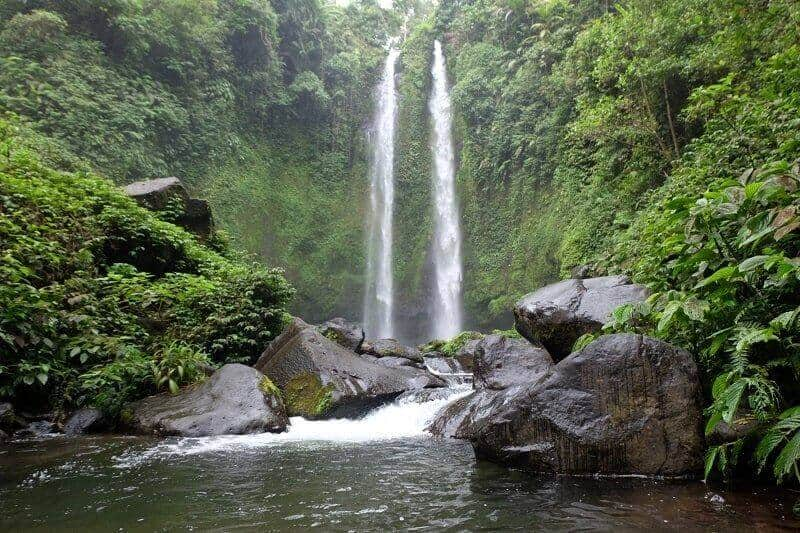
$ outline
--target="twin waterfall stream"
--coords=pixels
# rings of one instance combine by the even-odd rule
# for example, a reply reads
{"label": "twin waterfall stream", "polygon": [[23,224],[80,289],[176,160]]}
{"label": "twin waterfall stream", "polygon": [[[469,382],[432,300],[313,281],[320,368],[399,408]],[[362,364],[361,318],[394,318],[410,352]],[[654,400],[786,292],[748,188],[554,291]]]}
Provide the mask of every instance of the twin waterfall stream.
{"label": "twin waterfall stream", "polygon": [[[461,232],[455,182],[455,161],[452,134],[452,112],[445,60],[440,41],[435,40],[431,70],[432,88],[428,107],[431,120],[431,145],[433,165],[431,171],[434,228],[431,249],[431,261],[434,273],[435,289],[430,300],[431,338],[446,339],[452,337],[462,330],[462,281]],[[396,74],[399,51],[393,47],[389,51],[381,80],[376,91],[376,111],[370,134],[372,153],[370,169],[370,213],[368,219],[367,268],[363,318],[364,328],[369,338],[390,338],[396,336],[395,299],[392,267],[394,230],[393,215],[395,199],[394,169],[396,132],[398,124],[398,96]]]}

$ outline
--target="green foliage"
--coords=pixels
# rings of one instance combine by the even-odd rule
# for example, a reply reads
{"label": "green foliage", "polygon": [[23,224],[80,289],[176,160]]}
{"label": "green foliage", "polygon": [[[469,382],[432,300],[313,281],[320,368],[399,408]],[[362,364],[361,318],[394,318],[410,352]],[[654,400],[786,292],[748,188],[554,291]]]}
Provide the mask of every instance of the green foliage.
{"label": "green foliage", "polygon": [[[360,207],[366,194],[366,154],[362,130],[371,112],[373,90],[389,35],[396,35],[412,2],[400,2],[395,10],[380,9],[375,2],[354,2],[345,8],[328,1],[238,0],[110,0],[5,0],[0,3],[0,113],[10,111],[23,118],[34,134],[46,136],[58,157],[47,160],[57,169],[72,170],[73,161],[87,160],[93,169],[117,182],[176,175],[211,200],[218,223],[229,231],[234,244],[284,268],[300,290],[297,306],[314,319],[350,311],[359,299],[363,261],[360,254],[363,226]],[[288,247],[275,246],[283,229],[292,242]],[[312,236],[302,234],[310,228],[318,229]]]}
{"label": "green foliage", "polygon": [[437,352],[448,357],[452,357],[471,340],[475,340],[482,339],[485,335],[481,333],[472,331],[465,331],[448,340],[433,340],[421,348],[422,353]]}
{"label": "green foliage", "polygon": [[264,347],[282,328],[286,305],[293,292],[279,273],[239,258],[228,259],[204,246],[183,229],[158,219],[156,214],[142,209],[109,182],[90,174],[61,172],[46,166],[20,140],[20,127],[5,121],[0,122],[0,305],[0,348],[3,356],[0,396],[62,406],[94,404],[114,412],[126,401],[166,385],[173,389],[196,378],[209,355],[214,362],[253,361]]}

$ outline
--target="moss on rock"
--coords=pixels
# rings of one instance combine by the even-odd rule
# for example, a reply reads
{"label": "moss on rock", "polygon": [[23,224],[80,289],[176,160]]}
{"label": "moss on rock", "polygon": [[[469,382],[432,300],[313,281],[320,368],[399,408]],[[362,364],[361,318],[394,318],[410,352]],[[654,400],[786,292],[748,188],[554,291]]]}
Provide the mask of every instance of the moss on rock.
{"label": "moss on rock", "polygon": [[284,394],[287,411],[290,416],[302,416],[310,418],[316,418],[322,416],[332,407],[333,385],[323,385],[319,377],[315,374],[305,372],[297,375],[287,382],[284,388]]}

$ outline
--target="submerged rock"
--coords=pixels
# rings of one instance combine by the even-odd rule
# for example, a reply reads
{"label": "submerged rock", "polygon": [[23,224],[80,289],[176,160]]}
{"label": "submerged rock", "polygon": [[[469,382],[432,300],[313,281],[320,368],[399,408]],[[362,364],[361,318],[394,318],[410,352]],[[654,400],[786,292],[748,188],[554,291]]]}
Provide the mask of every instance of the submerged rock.
{"label": "submerged rock", "polygon": [[360,415],[368,408],[393,399],[405,391],[445,386],[443,381],[424,370],[407,367],[387,368],[354,353],[327,338],[299,318],[295,318],[279,337],[273,340],[256,363],[255,368],[267,375],[283,392],[290,415],[297,415],[313,418]]}
{"label": "submerged rock", "polygon": [[100,409],[92,408],[85,408],[75,411],[65,422],[63,430],[66,435],[75,435],[98,432],[106,429],[107,425],[105,417]]}
{"label": "submerged rock", "polygon": [[239,364],[229,364],[222,367],[201,385],[182,391],[178,395],[163,394],[152,396],[128,405],[123,413],[123,423],[136,432],[195,437],[229,434],[243,434],[267,432],[282,432],[287,428],[288,420],[283,402],[274,386],[258,370]]}
{"label": "submerged rock", "polygon": [[362,352],[379,358],[388,357],[398,357],[407,359],[416,363],[423,363],[423,357],[422,353],[419,349],[403,345],[394,339],[380,339],[372,341],[365,341],[362,346]]}
{"label": "submerged rock", "polygon": [[350,322],[343,318],[334,318],[316,327],[318,331],[325,337],[350,350],[359,353],[365,338],[365,333],[360,324]]}
{"label": "submerged rock", "polygon": [[627,276],[609,276],[600,278],[570,279],[544,287],[523,297],[514,307],[515,325],[518,332],[526,338],[534,342],[539,342],[548,350],[555,360],[560,360],[569,355],[576,340],[584,334],[599,331],[610,318],[613,311],[620,305],[643,301],[648,297],[648,291],[645,287],[631,283]]}
{"label": "submerged rock", "polygon": [[468,438],[472,443],[477,456],[505,464],[522,466],[535,471],[569,474],[637,474],[675,476],[693,473],[701,467],[704,444],[701,428],[702,421],[700,387],[695,363],[688,352],[661,341],[633,334],[617,334],[604,336],[555,365],[545,378],[529,386],[511,388],[483,398],[485,402],[456,434]]}

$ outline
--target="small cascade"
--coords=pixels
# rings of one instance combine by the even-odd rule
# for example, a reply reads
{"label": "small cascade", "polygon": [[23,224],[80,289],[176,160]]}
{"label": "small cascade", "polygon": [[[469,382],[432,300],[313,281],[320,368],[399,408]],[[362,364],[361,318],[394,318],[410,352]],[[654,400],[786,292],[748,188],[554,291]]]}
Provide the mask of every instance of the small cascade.
{"label": "small cascade", "polygon": [[399,50],[393,47],[389,52],[380,83],[376,91],[376,112],[369,134],[372,147],[372,156],[370,170],[370,212],[368,220],[367,267],[363,322],[366,333],[372,338],[388,338],[394,335],[394,296],[392,262],[394,194],[394,157],[398,107],[398,100],[395,75]]}
{"label": "small cascade", "polygon": [[338,419],[314,421],[292,416],[288,431],[279,434],[267,433],[244,435],[227,435],[211,437],[171,439],[157,444],[149,449],[126,453],[116,457],[117,468],[129,468],[138,466],[154,459],[166,457],[220,452],[227,453],[232,451],[284,445],[292,443],[306,445],[325,443],[348,444],[429,436],[427,428],[441,410],[452,402],[472,392],[472,386],[464,384],[445,388],[423,389],[406,393],[390,403],[371,411],[360,419]]}
{"label": "small cascade", "polygon": [[450,338],[462,331],[462,283],[461,234],[459,210],[455,186],[455,161],[452,134],[452,112],[445,60],[440,41],[436,40],[434,44],[434,58],[431,72],[433,84],[429,105],[433,133],[431,142],[434,164],[433,180],[434,212],[433,266],[435,271],[436,293],[434,298],[432,318],[434,338]]}
{"label": "small cascade", "polygon": [[444,380],[451,387],[463,385],[471,385],[473,380],[473,373],[464,368],[462,364],[457,359],[450,357],[424,357],[424,363],[428,371]]}

